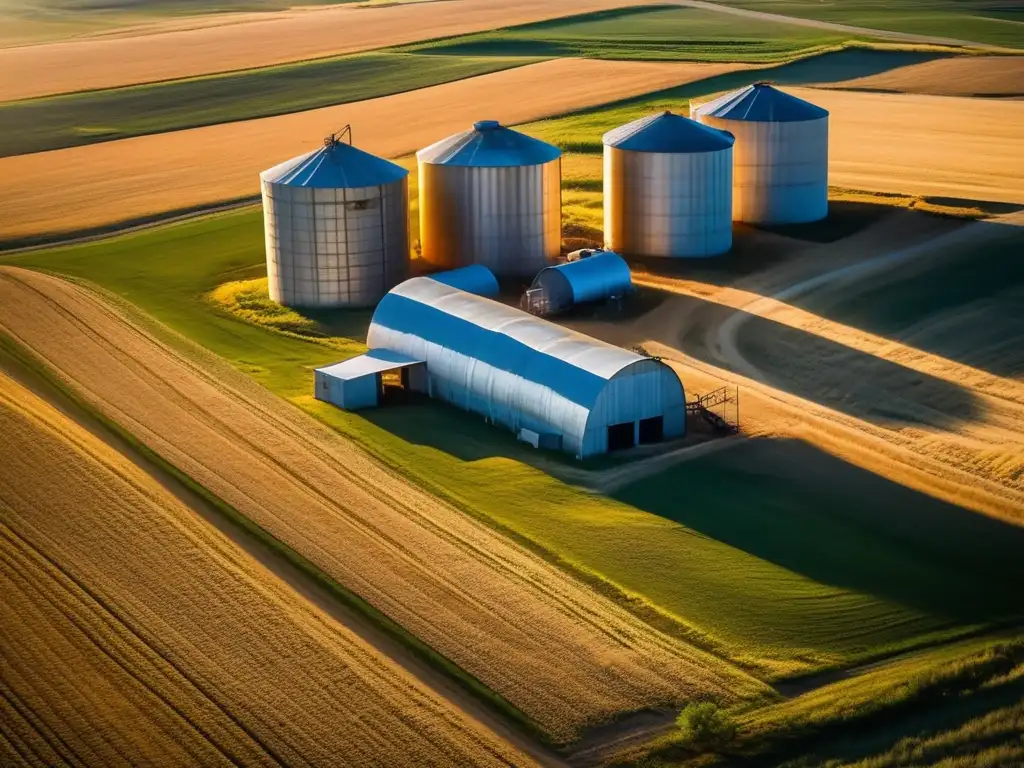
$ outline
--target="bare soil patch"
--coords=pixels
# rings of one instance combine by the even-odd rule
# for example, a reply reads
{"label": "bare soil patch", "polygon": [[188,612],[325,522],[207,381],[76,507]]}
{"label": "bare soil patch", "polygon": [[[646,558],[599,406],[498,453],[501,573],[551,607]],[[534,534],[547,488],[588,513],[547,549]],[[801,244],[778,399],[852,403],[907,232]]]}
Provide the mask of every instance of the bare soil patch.
{"label": "bare soil patch", "polygon": [[1024,203],[1024,102],[920,95],[884,94],[787,87],[787,91],[830,110],[830,184],[852,189],[1010,203]]}
{"label": "bare soil patch", "polygon": [[937,59],[877,74],[829,84],[830,88],[952,96],[1021,97],[1024,93],[1024,56],[969,56]]}
{"label": "bare soil patch", "polygon": [[219,361],[204,358],[203,365],[184,359],[89,292],[56,278],[7,268],[0,273],[0,328],[45,359],[83,398],[183,472],[510,701],[559,740],[570,740],[586,727],[608,721],[618,713],[679,702],[699,695],[728,699],[761,691],[759,684],[720,661],[663,634],[481,524],[378,466],[345,440]]}
{"label": "bare soil patch", "polygon": [[360,638],[294,594],[288,586],[172,496],[146,473],[9,377],[0,372],[0,462],[0,589],[0,644],[5,662],[0,668],[0,738],[24,764],[273,765],[532,764],[531,760],[467,719]]}
{"label": "bare soil patch", "polygon": [[537,64],[387,97],[276,117],[200,128],[0,160],[0,174],[6,179],[0,187],[0,240],[52,232],[70,231],[259,194],[258,172],[290,157],[319,146],[324,135],[351,122],[358,147],[389,158],[416,150],[486,117],[513,124],[564,113],[742,68],[740,64],[656,63],[562,59]]}
{"label": "bare soil patch", "polygon": [[379,48],[625,6],[650,4],[644,0],[520,0],[496,3],[491,0],[459,0],[455,2],[405,4],[398,8],[341,6],[276,13],[224,14],[189,21],[183,30],[181,19],[164,22],[168,27],[149,25],[135,29],[136,34],[0,49],[0,101],[168,80],[272,65]]}

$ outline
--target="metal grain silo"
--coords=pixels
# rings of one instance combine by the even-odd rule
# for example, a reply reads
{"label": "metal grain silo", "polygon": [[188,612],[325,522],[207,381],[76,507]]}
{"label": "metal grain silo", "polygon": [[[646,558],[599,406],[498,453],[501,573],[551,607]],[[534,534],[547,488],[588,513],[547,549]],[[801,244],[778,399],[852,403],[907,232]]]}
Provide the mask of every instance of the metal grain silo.
{"label": "metal grain silo", "polygon": [[361,307],[374,305],[389,290],[407,277],[409,257],[408,203],[408,170],[362,151],[331,136],[320,149],[288,161],[261,173],[269,291],[272,299],[284,305],[310,307]]}
{"label": "metal grain silo", "polygon": [[729,133],[710,128],[668,111],[626,124],[604,135],[604,234],[606,247],[628,256],[695,257],[715,256],[728,251],[732,243],[732,188],[733,138]]}
{"label": "metal grain silo", "polygon": [[504,127],[495,121],[475,122],[473,129],[450,137],[418,151],[421,258],[439,267],[452,268],[475,264],[485,265],[500,276],[532,276],[560,254],[561,210],[560,149]]}
{"label": "metal grain silo", "polygon": [[752,223],[775,224],[801,223],[819,220],[827,216],[828,172],[828,111],[781,91],[765,83],[757,83],[701,105],[691,106],[691,116],[706,125],[729,131],[734,135],[733,215],[736,220]]}

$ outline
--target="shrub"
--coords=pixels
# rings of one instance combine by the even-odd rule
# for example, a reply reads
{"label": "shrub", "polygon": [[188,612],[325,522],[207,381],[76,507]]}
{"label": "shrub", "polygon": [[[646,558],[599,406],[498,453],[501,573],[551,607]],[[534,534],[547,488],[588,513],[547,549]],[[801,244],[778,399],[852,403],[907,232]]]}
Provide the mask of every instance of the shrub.
{"label": "shrub", "polygon": [[685,746],[700,751],[719,749],[732,743],[735,739],[737,728],[731,717],[714,702],[701,702],[688,704],[677,718],[680,742]]}

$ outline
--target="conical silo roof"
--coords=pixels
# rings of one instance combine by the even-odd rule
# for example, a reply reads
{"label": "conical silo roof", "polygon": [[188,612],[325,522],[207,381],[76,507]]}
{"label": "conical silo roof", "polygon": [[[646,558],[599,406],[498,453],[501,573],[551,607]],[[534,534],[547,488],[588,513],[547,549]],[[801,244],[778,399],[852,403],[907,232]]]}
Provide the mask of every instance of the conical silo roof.
{"label": "conical silo roof", "polygon": [[503,126],[497,120],[476,121],[472,129],[451,136],[420,150],[416,158],[421,162],[437,165],[472,167],[507,167],[545,164],[559,157],[562,152],[556,147]]}
{"label": "conical silo roof", "polygon": [[756,83],[744,88],[731,92],[697,108],[697,115],[717,117],[723,119],[757,122],[796,122],[816,120],[829,116],[827,110],[784,92],[766,83]]}
{"label": "conical silo roof", "polygon": [[310,188],[332,189],[373,187],[398,181],[408,175],[408,170],[389,161],[366,152],[344,142],[329,140],[324,146],[317,150],[289,160],[261,173],[261,180],[274,184]]}
{"label": "conical silo roof", "polygon": [[735,141],[731,134],[701,124],[680,115],[667,111],[633,121],[604,134],[603,143],[607,146],[626,151],[657,153],[697,153],[718,151],[731,147]]}

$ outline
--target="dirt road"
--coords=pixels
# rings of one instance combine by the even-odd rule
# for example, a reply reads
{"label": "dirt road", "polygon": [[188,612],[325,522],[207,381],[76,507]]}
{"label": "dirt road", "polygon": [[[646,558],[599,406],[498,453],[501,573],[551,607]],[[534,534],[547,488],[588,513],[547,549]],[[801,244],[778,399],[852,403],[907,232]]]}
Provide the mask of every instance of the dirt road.
{"label": "dirt road", "polygon": [[[190,77],[386,47],[427,39],[501,28],[547,19],[620,7],[652,5],[648,0],[518,0],[496,3],[491,0],[452,0],[439,2],[358,8],[348,5],[274,13],[224,14],[189,20],[170,20],[113,35],[0,50],[0,101]],[[682,5],[737,16],[747,20],[787,23],[855,35],[909,42],[994,48],[958,40],[869,29],[736,8],[698,0],[682,0],[665,5]],[[33,77],[17,76],[30,71]]]}
{"label": "dirt road", "polygon": [[531,765],[535,763],[460,713],[349,630],[297,596],[284,583],[109,447],[0,371],[0,587],[4,597],[0,604],[0,763],[6,764],[307,765],[485,764],[490,766]]}
{"label": "dirt road", "polygon": [[885,280],[889,267],[915,258],[923,266],[944,248],[982,247],[986,239],[1006,235],[1002,229],[1024,222],[1022,213],[1005,217],[1002,224],[983,222],[966,227],[919,233],[920,242],[890,251],[886,245],[889,230],[912,230],[911,214],[880,223],[845,246],[808,247],[803,255],[778,268],[769,268],[724,287],[688,280],[640,276],[639,281],[677,294],[634,328],[634,333],[650,333],[654,350],[684,364],[684,376],[692,377],[691,369],[742,383],[745,432],[801,436],[853,463],[910,486],[1020,524],[1024,519],[1024,384],[831,320],[788,303],[821,292],[836,298],[859,281]]}
{"label": "dirt road", "polygon": [[0,159],[0,211],[0,240],[53,231],[72,231],[152,214],[259,194],[258,172],[300,153],[319,147],[325,134],[350,122],[358,147],[382,156],[395,157],[428,145],[485,117],[510,124],[530,121],[744,68],[738,64],[655,63],[566,59],[551,61],[382,98],[270,118],[232,123],[88,146]]}
{"label": "dirt road", "polygon": [[380,468],[346,441],[219,361],[204,357],[203,367],[185,360],[87,292],[61,280],[21,270],[0,271],[0,328],[48,361],[87,400],[168,461],[528,714],[558,740],[570,740],[584,728],[623,712],[713,693],[727,697],[759,690],[761,685],[721,662],[660,633],[506,539]]}

